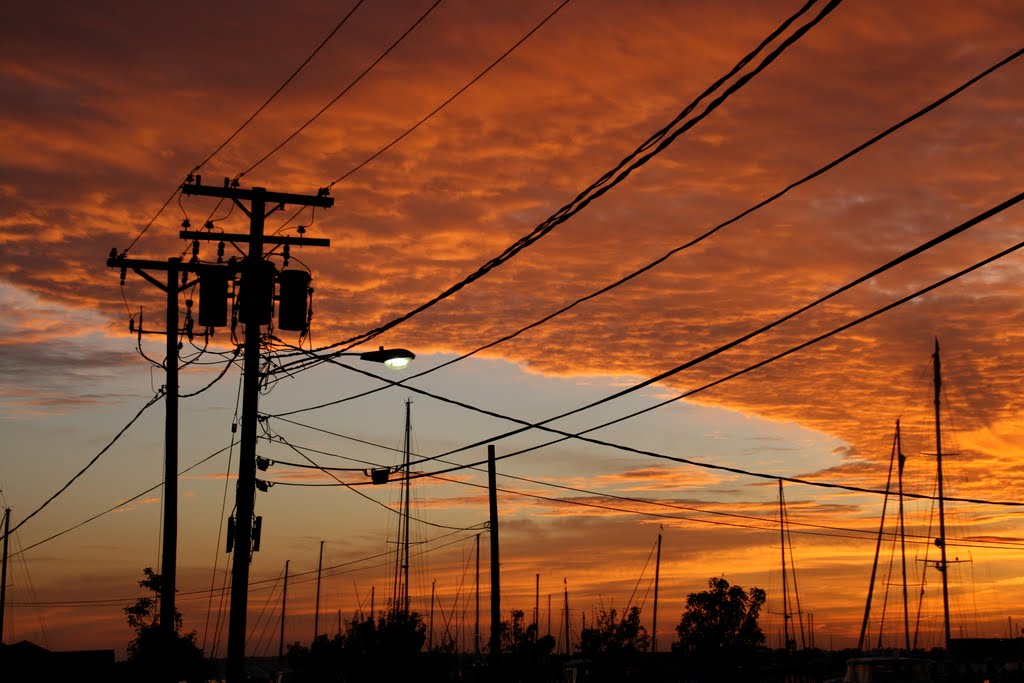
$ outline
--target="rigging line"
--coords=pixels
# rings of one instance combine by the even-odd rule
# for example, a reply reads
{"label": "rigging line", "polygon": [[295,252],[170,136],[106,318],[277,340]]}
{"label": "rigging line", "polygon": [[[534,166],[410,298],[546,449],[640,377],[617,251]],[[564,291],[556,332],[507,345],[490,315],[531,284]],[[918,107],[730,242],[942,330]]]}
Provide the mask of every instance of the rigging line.
{"label": "rigging line", "polygon": [[353,168],[329,183],[327,189],[331,189],[337,184],[345,180],[379,157],[427,122],[486,75],[503,61],[567,5],[570,0],[565,0],[486,68],[415,124],[389,143]]}
{"label": "rigging line", "polygon": [[686,131],[711,113],[727,99],[773,62],[795,42],[830,13],[843,0],[830,0],[817,16],[799,28],[778,47],[766,56],[756,68],[739,79],[714,100],[699,114],[663,140],[655,150],[631,164],[616,177],[614,181],[597,189],[592,185],[550,217],[465,278],[414,309],[374,329],[352,338],[323,347],[319,351],[340,347],[351,348],[358,343],[370,340],[408,320],[454,294],[509,260],[584,209],[594,200],[600,197],[626,179],[633,171],[645,164]]}
{"label": "rigging line", "polygon": [[313,51],[298,67],[235,131],[210,154],[190,171],[190,175],[196,173],[220,152],[256,118],[299,74],[346,23],[359,7],[363,4],[364,0],[358,0],[355,4],[334,27]]}
{"label": "rigging line", "polygon": [[[417,465],[478,447],[534,429],[539,429],[565,437],[533,448],[540,448],[565,439],[576,438],[593,443],[606,444],[581,435],[609,426],[690,396],[761,367],[861,323],[971,272],[1020,248],[1019,244],[873,312],[779,354],[711,383],[577,434],[572,434],[547,426],[550,423],[601,405],[661,381],[693,367],[783,323],[896,266],[1008,209],[1024,199],[1024,192],[1018,194],[912,249],[821,297],[757,329],[662,373],[610,395],[564,413],[533,423],[444,397],[407,385],[400,385],[404,389],[483,414],[523,425],[518,428],[433,456],[423,458],[409,464]],[[329,358],[323,360],[396,387],[398,382]],[[763,475],[767,478],[776,479],[776,475]]]}
{"label": "rigging line", "polygon": [[[122,501],[110,508],[48,537],[34,543],[10,555],[11,557],[25,552],[77,529],[105,515],[115,511],[136,500],[162,487],[163,481],[132,497]],[[183,475],[232,447],[233,444],[208,455],[187,468],[179,472],[179,476]]]}
{"label": "rigging line", "polygon": [[[402,388],[431,398],[476,412],[522,424],[561,436],[561,438],[498,457],[500,459],[522,454],[573,438],[586,442],[628,452],[699,467],[766,479],[783,481],[797,484],[880,495],[884,495],[884,491],[873,489],[756,472],[728,466],[712,464],[635,448],[584,436],[588,433],[631,418],[696,394],[746,374],[811,346],[869,320],[983,267],[1024,247],[1024,241],[1017,244],[882,307],[780,353],[709,383],[625,416],[575,434],[563,431],[541,424],[532,424],[420,389],[408,386]],[[1015,507],[1024,506],[1024,502],[945,497],[950,501]],[[414,478],[451,472],[487,464],[485,460],[447,469],[417,474]],[[392,384],[396,382],[361,369],[332,360],[330,362],[352,371]],[[475,444],[427,458],[434,460],[480,445]],[[925,494],[904,493],[906,498],[932,499]],[[521,429],[481,442],[486,443],[526,430]]]}
{"label": "rigging line", "polygon": [[[348,483],[344,482],[336,477],[333,473],[322,468],[313,460],[300,449],[292,444],[282,437],[278,437],[281,443],[288,447],[312,464],[323,473],[327,475],[340,485],[352,491],[361,497],[375,504],[396,515],[404,515],[404,513],[400,512],[362,492]],[[460,528],[436,523],[410,516],[408,518],[420,523],[438,528],[449,529],[462,529]],[[295,486],[301,485],[293,482],[281,481],[269,482],[275,485]]]}
{"label": "rigging line", "polygon": [[632,603],[650,563],[651,558],[654,556],[655,550],[657,547],[657,540],[653,545],[643,568],[640,574],[632,592],[625,606],[625,610],[628,612],[629,608]]}
{"label": "rigging line", "polygon": [[4,535],[0,539],[8,536],[18,530],[27,522],[49,505],[53,501],[67,490],[72,484],[95,464],[143,414],[147,410],[164,396],[164,390],[160,389],[113,438],[106,446],[102,449],[76,474],[65,484],[30,514],[24,518]]}
{"label": "rigging line", "polygon": [[441,4],[442,0],[437,0],[396,40],[337,95],[308,120],[276,146],[253,164],[235,176],[235,181],[246,175],[268,159],[301,133],[346,94],[389,54],[428,17],[437,6]]}

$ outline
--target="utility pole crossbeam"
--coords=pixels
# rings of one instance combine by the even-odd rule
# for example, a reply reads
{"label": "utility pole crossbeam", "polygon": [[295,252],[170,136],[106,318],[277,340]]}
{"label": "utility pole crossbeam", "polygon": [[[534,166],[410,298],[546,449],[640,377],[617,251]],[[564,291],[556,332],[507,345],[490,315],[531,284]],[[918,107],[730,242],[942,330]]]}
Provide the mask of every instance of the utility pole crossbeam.
{"label": "utility pole crossbeam", "polygon": [[[242,683],[245,679],[245,647],[248,592],[255,496],[257,425],[261,354],[260,299],[252,294],[258,288],[264,261],[263,244],[284,239],[286,244],[311,244],[306,237],[269,238],[264,235],[265,217],[288,204],[302,206],[328,208],[335,202],[322,190],[315,196],[273,192],[260,187],[245,188],[207,186],[197,181],[184,184],[181,189],[184,195],[213,197],[230,200],[248,215],[251,224],[248,236],[235,236],[235,240],[247,242],[250,247],[242,265],[240,319],[245,322],[242,415],[239,468],[236,490],[236,520],[230,603],[226,675],[228,683]],[[212,232],[204,233],[206,239],[224,240],[222,234]],[[317,246],[327,246],[326,240]]]}

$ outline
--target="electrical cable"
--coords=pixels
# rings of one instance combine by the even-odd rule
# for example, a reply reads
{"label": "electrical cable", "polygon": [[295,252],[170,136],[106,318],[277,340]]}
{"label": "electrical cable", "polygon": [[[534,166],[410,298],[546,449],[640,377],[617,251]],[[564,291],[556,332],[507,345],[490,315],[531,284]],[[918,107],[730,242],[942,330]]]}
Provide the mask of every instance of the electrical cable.
{"label": "electrical cable", "polygon": [[[818,15],[797,29],[761,61],[759,65],[741,77],[710,103],[702,112],[670,134],[664,137],[654,150],[627,165],[614,179],[599,187],[594,183],[578,195],[575,199],[504,250],[501,254],[491,259],[472,273],[426,302],[406,313],[372,330],[316,350],[320,352],[340,347],[351,348],[357,344],[368,341],[421,313],[454,294],[509,260],[581,211],[592,202],[626,179],[631,173],[657,155],[682,134],[702,120],[773,62],[794,43],[835,9],[842,0],[830,0]],[[795,16],[802,14],[819,0],[811,0]]]}
{"label": "electrical cable", "polygon": [[[585,302],[598,297],[621,286],[663,263],[673,256],[702,242],[719,231],[774,202],[798,187],[824,174],[950,100],[989,75],[1024,55],[1024,49],[1020,49],[983,71],[919,110],[798,180],[682,245],[675,247],[657,259],[605,286],[566,305],[544,317],[498,339],[443,363],[405,378],[403,384],[473,356],[519,336],[528,331],[544,324]],[[291,415],[328,406],[362,397],[387,387],[384,387],[316,406],[293,410],[278,415]]]}
{"label": "electrical cable", "polygon": [[[120,502],[104,511],[90,517],[72,526],[23,548],[18,552],[23,553],[36,547],[77,529],[105,515],[122,508],[126,505],[162,487],[164,482],[161,482],[131,497]],[[227,450],[232,446],[228,446],[212,453],[180,472],[179,477]],[[14,528],[10,531],[13,535]]]}
{"label": "electrical cable", "polygon": [[393,140],[348,171],[330,182],[327,186],[328,190],[357,172],[386,152],[431,119],[496,67],[565,7],[570,0],[564,0],[560,4],[506,51],[488,66],[424,117]]}
{"label": "electrical cable", "polygon": [[272,149],[250,166],[236,175],[234,181],[238,180],[259,166],[301,133],[346,94],[357,84],[427,18],[437,6],[441,4],[442,0],[436,0],[433,4],[397,39],[339,93],[308,120]]}
{"label": "electrical cable", "polygon": [[221,151],[255,119],[298,75],[346,23],[349,19],[362,4],[364,0],[358,0],[355,4],[342,18],[312,52],[286,80],[222,143],[202,161],[193,168],[189,175],[195,174]]}
{"label": "electrical cable", "polygon": [[[537,429],[559,435],[561,438],[497,457],[499,460],[539,449],[573,438],[589,443],[627,452],[730,473],[812,486],[879,495],[885,495],[884,491],[862,487],[810,480],[751,471],[728,466],[711,464],[640,449],[584,436],[588,433],[628,419],[701,392],[770,364],[869,320],[983,267],[1024,247],[1024,241],[1019,243],[869,313],[775,355],[692,390],[628,415],[574,434],[547,426],[543,423],[531,423],[409,386],[402,386],[406,390],[486,415],[526,425],[528,429]],[[476,443],[423,459],[413,464],[434,460],[519,433],[527,429],[519,429]],[[949,501],[1004,506],[1024,506],[1024,502],[1010,501],[995,501],[972,498],[946,497]],[[433,476],[487,464],[485,460],[436,471],[417,474],[412,477]],[[328,361],[343,368],[392,384],[396,382],[355,367],[334,361]],[[906,498],[930,499],[924,494],[904,493]]]}
{"label": "electrical cable", "polygon": [[161,388],[113,438],[106,446],[102,449],[76,474],[65,484],[38,507],[5,534],[0,536],[2,539],[16,531],[45,508],[68,489],[72,484],[95,464],[143,414],[149,408],[164,397],[164,392]]}

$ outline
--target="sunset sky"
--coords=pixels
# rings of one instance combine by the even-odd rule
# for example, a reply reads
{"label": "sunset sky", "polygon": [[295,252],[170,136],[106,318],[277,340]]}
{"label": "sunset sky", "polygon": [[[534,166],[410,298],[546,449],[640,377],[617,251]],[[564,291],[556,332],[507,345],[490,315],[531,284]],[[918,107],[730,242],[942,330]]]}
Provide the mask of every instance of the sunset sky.
{"label": "sunset sky", "polygon": [[[730,79],[682,120],[677,116],[803,6],[801,1],[308,0],[286,3],[12,3],[0,24],[0,501],[18,525],[94,459],[164,385],[162,336],[129,333],[129,316],[147,330],[163,330],[164,294],[135,274],[106,268],[107,253],[166,261],[191,245],[177,236],[183,222],[245,232],[245,214],[176,191],[191,170],[212,186],[239,176],[241,186],[312,195],[328,185],[335,207],[297,214],[291,206],[267,219],[267,231],[331,239],[330,248],[293,248],[291,267],[309,267],[315,288],[310,350],[364,334],[430,302],[545,222],[667,125],[663,148],[608,190],[499,266],[355,350],[395,346],[418,354],[412,369],[399,375],[353,357],[272,376],[260,398],[260,455],[279,462],[258,477],[276,484],[255,499],[264,535],[251,567],[249,652],[275,654],[284,562],[290,561],[287,640],[308,642],[313,634],[314,573],[323,540],[325,576],[321,593],[321,632],[392,589],[398,487],[369,486],[362,473],[297,468],[394,466],[401,460],[406,401],[411,399],[413,468],[418,474],[484,461],[492,442],[498,454],[503,607],[533,613],[535,576],[540,573],[541,628],[562,626],[563,587],[568,587],[573,630],[596,609],[640,605],[650,629],[654,557],[662,532],[658,649],[669,649],[687,595],[717,576],[769,593],[762,624],[773,647],[782,627],[778,484],[774,476],[883,491],[900,419],[907,491],[935,494],[932,355],[937,338],[942,348],[945,491],[954,636],[1004,636],[1024,623],[1024,254],[1013,253],[811,346],[683,399],[657,405],[802,345],[1024,242],[1024,59],[1012,59],[922,116],[783,196],[691,246],[686,245],[923,109],[1023,48],[1024,5],[996,0],[844,1],[745,83]],[[121,609],[137,597],[144,567],[159,567],[164,401],[149,409],[65,491],[13,534],[4,643],[27,639],[53,649],[116,648],[132,638]],[[208,653],[223,655],[226,611],[217,613],[228,564],[222,533],[233,503],[240,362],[195,398],[181,398],[178,605]],[[788,482],[784,486],[802,612],[813,613],[817,646],[855,646],[874,555],[883,495]],[[441,639],[442,611],[464,646],[472,646],[475,536],[487,518],[486,470],[462,468],[413,482],[413,609],[429,612],[431,582],[438,591],[433,638]],[[506,434],[589,405],[693,361],[808,305],[942,234],[999,206],[971,227],[733,349],[547,426],[589,441],[533,430]],[[181,394],[208,387],[231,361],[229,331],[184,341]],[[938,558],[929,499],[908,501],[908,566],[916,611],[922,571]],[[940,572],[926,570],[919,643],[941,643]],[[877,599],[891,583],[885,619],[888,644],[897,605],[892,539],[882,545]],[[739,71],[757,71],[770,52],[829,7],[821,0]],[[481,537],[482,622],[487,618],[487,532]],[[628,282],[589,297],[678,250]],[[216,259],[216,242],[200,245],[204,261]]]}

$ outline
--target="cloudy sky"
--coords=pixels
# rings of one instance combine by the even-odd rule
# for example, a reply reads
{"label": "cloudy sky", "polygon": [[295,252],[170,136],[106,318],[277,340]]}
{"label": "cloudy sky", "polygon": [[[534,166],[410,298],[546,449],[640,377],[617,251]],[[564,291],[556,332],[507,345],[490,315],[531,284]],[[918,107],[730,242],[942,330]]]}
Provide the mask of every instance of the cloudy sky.
{"label": "cloudy sky", "polygon": [[[277,485],[256,497],[265,532],[251,568],[250,652],[276,651],[282,573],[314,572],[325,541],[321,628],[391,594],[398,488],[369,486],[359,470],[329,476],[299,464],[352,468],[398,464],[409,400],[417,471],[425,474],[485,460],[488,441],[499,453],[503,609],[533,610],[536,574],[540,573],[541,626],[559,630],[565,585],[575,630],[594,609],[642,604],[650,628],[654,543],[663,534],[658,634],[661,649],[670,643],[686,595],[716,576],[769,591],[764,627],[777,646],[782,608],[777,476],[883,491],[899,419],[908,492],[935,493],[932,352],[941,343],[946,494],[963,500],[947,507],[954,635],[1002,636],[1024,613],[1019,603],[1024,536],[1016,506],[1022,481],[1020,254],[1011,253],[835,335],[707,389],[703,387],[809,342],[1017,246],[1024,239],[1018,165],[1024,151],[1023,65],[1014,57],[918,118],[740,220],[730,220],[926,108],[1020,50],[1024,9],[1008,2],[842,2],[831,12],[819,1],[711,95],[688,107],[804,5],[799,2],[394,1],[276,4],[106,2],[11,6],[0,28],[0,268],[3,428],[0,486],[16,526],[87,466],[164,384],[162,336],[129,333],[129,318],[149,332],[163,330],[163,294],[131,271],[123,284],[104,262],[111,247],[134,258],[165,260],[190,249],[178,236],[183,220],[231,233],[248,229],[242,210],[176,192],[186,175],[309,195],[329,185],[334,207],[312,213],[291,206],[267,219],[268,231],[330,238],[330,248],[293,248],[291,265],[313,272],[313,326],[305,350],[353,338],[403,316],[468,278],[474,281],[366,344],[413,348],[418,361],[404,376],[355,359],[269,375],[259,408],[267,417],[258,451],[277,463],[261,476]],[[164,402],[156,402],[66,490],[13,534],[6,638],[54,647],[123,648],[130,636],[120,608],[136,598],[143,567],[159,565]],[[183,398],[180,495],[179,606],[209,652],[224,653],[222,530],[232,507],[239,378],[230,332],[221,328],[209,342],[183,340],[181,381]],[[813,613],[816,644],[851,645],[860,628],[884,496],[788,482],[784,489],[802,612]],[[413,608],[428,612],[432,581],[453,634],[471,643],[475,530],[487,517],[486,476],[477,468],[414,482]],[[910,593],[920,594],[924,561],[936,559],[933,502],[907,503]],[[312,637],[314,583],[306,573],[289,584],[288,641]],[[927,570],[919,642],[939,643],[939,572]],[[935,245],[741,344],[734,343],[931,241]],[[648,157],[628,174],[618,173],[564,222],[548,220],[624,160]],[[663,379],[548,425],[591,441],[516,429],[574,411],[656,377]],[[539,227],[543,235],[477,279],[469,276]],[[890,538],[880,552],[884,577],[894,555]],[[216,260],[213,242],[200,244],[200,260]]]}

